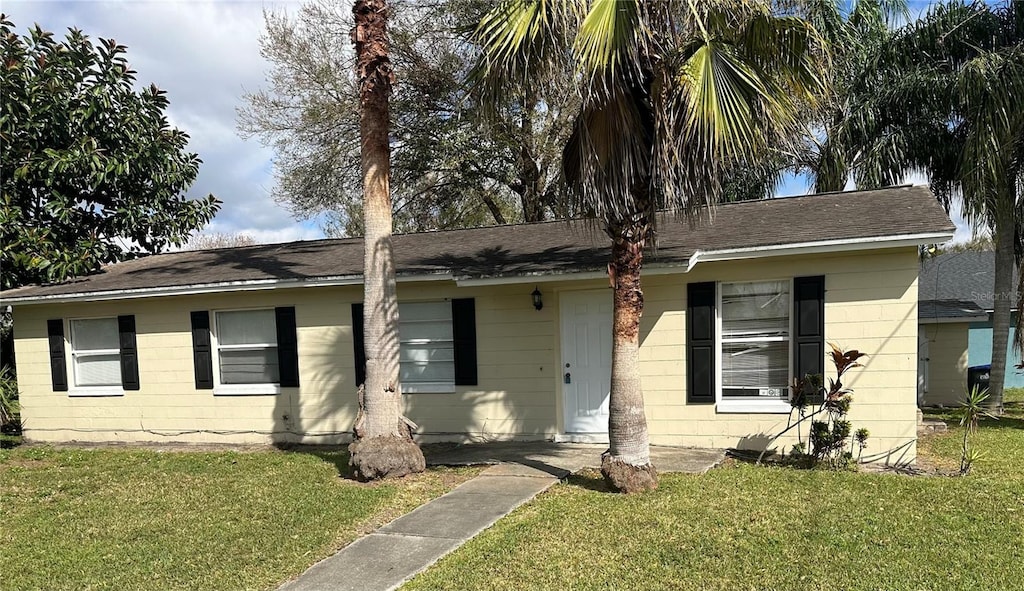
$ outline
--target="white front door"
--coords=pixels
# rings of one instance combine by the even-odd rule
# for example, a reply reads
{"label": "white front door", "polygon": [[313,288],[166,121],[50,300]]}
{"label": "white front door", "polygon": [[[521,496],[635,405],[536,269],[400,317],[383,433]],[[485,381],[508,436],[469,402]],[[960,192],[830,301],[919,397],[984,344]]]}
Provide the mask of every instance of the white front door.
{"label": "white front door", "polygon": [[560,297],[561,305],[562,367],[565,426],[565,433],[607,433],[612,352],[612,290],[580,292],[563,292]]}

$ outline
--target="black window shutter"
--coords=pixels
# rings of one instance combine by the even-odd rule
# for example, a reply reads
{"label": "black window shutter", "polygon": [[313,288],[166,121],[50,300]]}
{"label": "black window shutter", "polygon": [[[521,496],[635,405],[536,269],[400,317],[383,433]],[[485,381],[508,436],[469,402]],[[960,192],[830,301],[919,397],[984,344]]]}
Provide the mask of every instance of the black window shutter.
{"label": "black window shutter", "polygon": [[475,314],[475,300],[472,298],[452,299],[455,378],[455,385],[478,385],[476,329]]}
{"label": "black window shutter", "polygon": [[120,346],[120,357],[122,381],[122,389],[127,390],[140,390],[140,381],[136,340],[136,332],[135,317],[131,315],[124,315],[117,318],[118,322]]}
{"label": "black window shutter", "polygon": [[192,311],[191,318],[196,390],[214,389],[213,370],[213,365],[210,334],[210,315],[208,311]]}
{"label": "black window shutter", "polygon": [[65,354],[64,327],[63,319],[49,319],[47,323],[52,384],[53,391],[68,391],[68,387]]}
{"label": "black window shutter", "polygon": [[352,303],[352,333],[354,357],[354,361],[355,379],[357,388],[365,383],[366,362],[364,344],[364,328],[363,307],[363,303]]}
{"label": "black window shutter", "polygon": [[280,386],[285,387],[299,387],[298,353],[297,342],[296,316],[294,307],[276,307],[275,312],[280,378]]}
{"label": "black window shutter", "polygon": [[[824,321],[825,276],[813,276],[811,277],[798,277],[794,279],[794,323],[795,336],[793,343],[794,377],[800,379],[807,375],[823,375],[825,350]],[[820,402],[820,397],[813,401]]]}
{"label": "black window shutter", "polygon": [[712,281],[705,283],[690,283],[687,287],[687,351],[687,403],[715,403],[715,362],[717,354],[715,350],[716,286]]}

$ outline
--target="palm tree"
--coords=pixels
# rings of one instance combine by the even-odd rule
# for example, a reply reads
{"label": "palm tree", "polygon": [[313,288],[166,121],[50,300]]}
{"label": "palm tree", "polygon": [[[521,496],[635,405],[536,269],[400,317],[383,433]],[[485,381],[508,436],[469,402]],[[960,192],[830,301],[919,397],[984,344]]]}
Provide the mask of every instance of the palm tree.
{"label": "palm tree", "polygon": [[484,17],[476,33],[484,54],[476,74],[484,97],[520,92],[524,85],[563,69],[567,59],[575,66],[576,76],[562,84],[578,84],[584,104],[562,156],[567,197],[578,211],[590,211],[613,243],[608,273],[614,290],[613,341],[608,450],[602,457],[602,471],[610,485],[619,491],[632,492],[657,487],[657,473],[650,461],[648,433],[639,370],[639,324],[644,302],[640,275],[644,250],[656,240],[658,209],[667,207],[692,220],[702,216],[721,194],[720,174],[735,161],[754,162],[772,146],[801,134],[800,110],[814,103],[824,86],[822,51],[813,27],[799,17],[775,15],[767,0],[506,0]]}
{"label": "palm tree", "polygon": [[1024,3],[1011,1],[999,7],[955,2],[934,8],[920,20],[902,29],[880,52],[875,65],[849,93],[853,115],[841,127],[848,165],[859,188],[899,183],[908,172],[922,172],[928,175],[934,193],[947,208],[956,200],[961,200],[965,214],[977,227],[987,225],[994,233],[996,256],[993,301],[993,347],[989,404],[1001,410],[1008,340],[1015,249],[1019,254],[1018,238],[1021,233],[1024,159],[1024,112],[1019,105],[1024,92]]}
{"label": "palm tree", "polygon": [[353,9],[355,26],[351,34],[355,47],[360,106],[361,157],[364,191],[364,347],[366,363],[365,382],[359,395],[359,415],[353,430],[356,438],[350,446],[350,461],[358,478],[372,479],[404,475],[425,470],[423,453],[412,439],[408,421],[402,416],[399,362],[398,308],[392,242],[392,207],[390,193],[389,99],[393,75],[389,54],[387,30],[388,9],[386,0],[356,0]]}
{"label": "palm tree", "polygon": [[820,100],[817,109],[807,109],[803,115],[811,132],[789,144],[776,146],[764,157],[755,162],[737,163],[726,176],[723,199],[730,201],[762,199],[773,196],[785,173],[807,174],[817,192],[843,191],[851,174],[848,139],[842,132],[847,121],[860,116],[870,117],[871,113],[863,111],[856,102],[850,100],[851,88],[869,71],[875,68],[876,55],[894,33],[894,22],[910,17],[906,0],[854,0],[850,3],[833,0],[802,0],[786,3],[788,9],[801,16],[812,25],[828,47],[832,66],[830,92]]}
{"label": "palm tree", "polygon": [[846,187],[851,171],[849,166],[847,138],[842,132],[845,122],[856,117],[871,117],[872,113],[862,110],[856,102],[850,101],[851,89],[858,81],[875,68],[875,60],[880,50],[894,35],[893,22],[909,16],[906,0],[857,0],[849,5],[849,11],[833,0],[815,0],[807,7],[806,16],[825,38],[832,51],[834,77],[832,91],[816,114],[815,125],[820,131],[807,145],[807,149],[798,155],[795,169],[810,173],[816,192],[842,191]]}

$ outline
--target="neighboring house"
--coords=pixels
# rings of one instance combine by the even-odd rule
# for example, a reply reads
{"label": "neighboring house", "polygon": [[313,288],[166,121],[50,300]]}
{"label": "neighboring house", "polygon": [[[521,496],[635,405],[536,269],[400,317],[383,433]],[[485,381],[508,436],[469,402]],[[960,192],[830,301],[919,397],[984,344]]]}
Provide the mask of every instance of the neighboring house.
{"label": "neighboring house", "polygon": [[[922,406],[957,406],[964,397],[967,387],[968,368],[991,364],[993,294],[995,255],[994,251],[966,251],[943,254],[923,260],[921,264],[919,284],[919,399]],[[1016,309],[1012,314],[1007,356],[1007,368],[1004,387],[1024,387],[1024,373],[1015,367],[1022,361],[1012,348]],[[1015,291],[1007,295],[1015,309],[1017,299]],[[1018,285],[1015,271],[1013,286]]]}
{"label": "neighboring house", "polygon": [[[17,355],[26,438],[37,441],[161,441],[229,443],[287,442],[336,443],[347,441],[356,413],[356,385],[362,380],[361,281],[363,243],[358,238],[162,254],[109,266],[100,274],[57,285],[21,288],[0,294],[14,308]],[[871,354],[847,379],[856,396],[850,419],[871,432],[871,458],[903,463],[915,458],[918,246],[948,240],[955,229],[926,187],[903,187],[721,205],[711,225],[693,226],[666,216],[659,225],[659,242],[644,267],[645,306],[641,329],[641,369],[652,443],[665,445],[758,448],[787,425],[789,385],[795,375],[833,370],[825,359],[828,341]],[[558,440],[606,442],[611,344],[612,302],[606,270],[609,248],[604,236],[579,223],[552,222],[394,236],[400,307],[401,371],[406,414],[418,424],[420,441]]]}

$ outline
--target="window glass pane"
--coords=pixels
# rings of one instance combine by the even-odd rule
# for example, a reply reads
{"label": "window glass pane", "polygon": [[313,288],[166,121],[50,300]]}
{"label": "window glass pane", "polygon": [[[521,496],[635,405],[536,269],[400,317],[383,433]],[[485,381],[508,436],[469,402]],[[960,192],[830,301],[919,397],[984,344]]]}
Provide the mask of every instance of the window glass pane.
{"label": "window glass pane", "polygon": [[451,344],[443,345],[417,344],[418,345],[404,344],[401,346],[400,358],[402,362],[419,362],[423,363],[430,362],[443,361],[454,362],[454,349]]}
{"label": "window glass pane", "polygon": [[219,356],[221,384],[255,384],[280,383],[278,356],[278,349],[273,347],[255,350],[220,350]]}
{"label": "window glass pane", "polygon": [[451,303],[447,301],[438,302],[417,302],[400,304],[400,335],[402,340],[401,349],[400,379],[404,382],[413,383],[425,383],[454,384],[454,354]]}
{"label": "window glass pane", "polygon": [[409,322],[400,317],[400,337],[403,342],[420,340],[441,341],[452,341],[453,337],[452,325],[451,320]]}
{"label": "window glass pane", "polygon": [[276,325],[275,314],[273,310],[256,310],[252,311],[217,312],[217,340],[220,345],[256,344],[276,344]]}
{"label": "window glass pane", "polygon": [[121,380],[120,354],[103,354],[101,355],[91,355],[75,356],[75,366],[76,386],[121,386]]}
{"label": "window glass pane", "polygon": [[758,343],[722,343],[722,384],[724,397],[762,397],[788,398],[789,350],[788,340]]}
{"label": "window glass pane", "polygon": [[434,302],[422,302],[400,303],[399,308],[399,313],[400,321],[440,320],[447,319],[450,325],[451,315],[451,303],[447,301],[438,301]]}
{"label": "window glass pane", "polygon": [[403,361],[400,365],[400,380],[403,382],[413,383],[422,382],[435,382],[454,383],[454,362],[450,361],[446,362],[432,361],[428,363],[424,362],[407,362]]}
{"label": "window glass pane", "polygon": [[111,349],[120,349],[118,325],[116,318],[103,318],[101,319],[92,319],[72,320],[72,346],[74,351],[81,351]]}
{"label": "window glass pane", "polygon": [[790,303],[788,282],[761,282],[753,283],[722,284],[722,338],[749,338],[782,337],[788,336]]}

